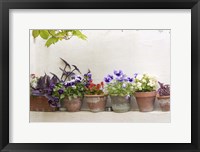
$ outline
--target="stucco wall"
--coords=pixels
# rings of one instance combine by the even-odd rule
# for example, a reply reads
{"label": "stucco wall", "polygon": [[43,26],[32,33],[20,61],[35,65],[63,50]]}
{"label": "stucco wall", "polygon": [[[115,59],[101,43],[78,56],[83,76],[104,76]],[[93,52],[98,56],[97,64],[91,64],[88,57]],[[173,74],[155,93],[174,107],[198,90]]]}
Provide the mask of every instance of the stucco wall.
{"label": "stucco wall", "polygon": [[[99,82],[103,80],[104,76],[108,74],[112,74],[114,69],[118,70],[120,69],[124,71],[127,75],[132,76],[135,72],[140,73],[146,72],[155,75],[161,81],[166,83],[170,83],[170,30],[81,30],[88,37],[87,42],[74,37],[68,41],[64,40],[53,45],[48,48],[44,46],[45,41],[39,37],[34,40],[32,36],[30,36],[30,73],[34,73],[37,75],[44,75],[44,72],[48,73],[51,72],[55,73],[59,76],[62,74],[59,68],[64,66],[59,57],[61,57],[71,64],[76,64],[83,73],[87,72],[88,67],[92,71],[93,75],[93,79],[95,82]],[[137,105],[132,106],[137,109]],[[131,102],[135,103],[134,100]]]}

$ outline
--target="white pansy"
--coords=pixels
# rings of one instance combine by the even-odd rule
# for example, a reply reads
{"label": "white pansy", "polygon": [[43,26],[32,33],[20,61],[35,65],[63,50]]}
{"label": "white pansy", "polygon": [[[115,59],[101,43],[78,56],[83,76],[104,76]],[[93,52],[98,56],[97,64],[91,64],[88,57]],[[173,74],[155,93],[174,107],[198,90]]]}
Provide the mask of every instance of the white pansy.
{"label": "white pansy", "polygon": [[142,83],[138,82],[137,83],[137,87],[141,87]]}
{"label": "white pansy", "polygon": [[142,81],[144,83],[148,82],[146,80],[146,79],[143,78]]}
{"label": "white pansy", "polygon": [[136,78],[139,80],[142,80],[143,76],[144,75],[138,74]]}

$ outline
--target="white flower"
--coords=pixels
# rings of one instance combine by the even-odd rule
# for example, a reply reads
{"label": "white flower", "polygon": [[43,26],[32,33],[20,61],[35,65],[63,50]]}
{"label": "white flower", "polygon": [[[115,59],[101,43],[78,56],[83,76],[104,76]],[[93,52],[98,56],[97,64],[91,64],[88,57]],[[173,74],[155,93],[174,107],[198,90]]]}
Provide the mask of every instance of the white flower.
{"label": "white flower", "polygon": [[141,87],[142,83],[138,82],[137,83],[137,87]]}
{"label": "white flower", "polygon": [[146,81],[143,77],[142,82],[145,83],[146,83]]}
{"label": "white flower", "polygon": [[141,80],[142,80],[143,76],[144,75],[138,74],[136,78],[136,79]]}

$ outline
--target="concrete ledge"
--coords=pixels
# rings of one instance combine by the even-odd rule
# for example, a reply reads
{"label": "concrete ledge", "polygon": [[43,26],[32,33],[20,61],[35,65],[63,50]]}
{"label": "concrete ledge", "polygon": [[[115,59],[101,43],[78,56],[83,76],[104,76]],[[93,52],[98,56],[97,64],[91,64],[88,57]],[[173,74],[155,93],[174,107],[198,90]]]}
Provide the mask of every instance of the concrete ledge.
{"label": "concrete ledge", "polygon": [[136,111],[130,111],[125,113],[105,112],[94,113],[86,111],[74,112],[32,112],[31,110],[30,115],[30,122],[60,122],[87,123],[170,123],[171,121],[171,113],[169,112],[156,111],[150,112],[145,112],[147,113]]}

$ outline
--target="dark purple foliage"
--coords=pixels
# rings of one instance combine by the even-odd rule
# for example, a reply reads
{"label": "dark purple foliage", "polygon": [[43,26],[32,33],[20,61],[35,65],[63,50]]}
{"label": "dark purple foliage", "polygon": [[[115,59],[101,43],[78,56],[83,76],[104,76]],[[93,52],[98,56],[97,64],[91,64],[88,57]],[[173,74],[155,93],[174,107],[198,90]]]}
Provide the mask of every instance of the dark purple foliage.
{"label": "dark purple foliage", "polygon": [[160,86],[160,88],[158,90],[159,95],[162,96],[170,96],[170,85],[166,84],[164,86],[164,83],[158,82]]}
{"label": "dark purple foliage", "polygon": [[40,77],[37,83],[37,84],[36,88],[33,88],[32,86],[31,90],[31,94],[35,96],[45,96],[47,94],[51,94],[51,92],[55,85],[58,81],[58,79],[53,76],[50,80],[50,78],[46,73],[45,75]]}

